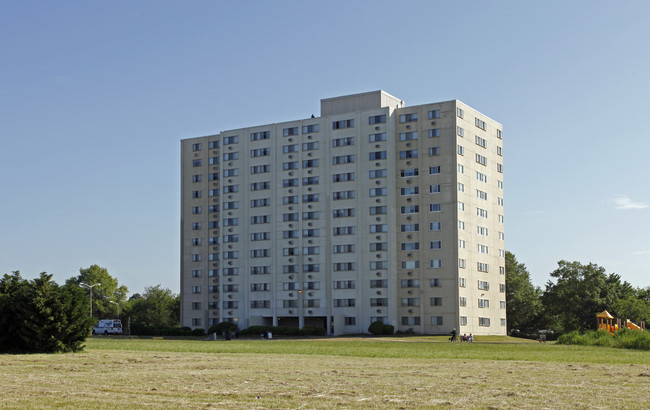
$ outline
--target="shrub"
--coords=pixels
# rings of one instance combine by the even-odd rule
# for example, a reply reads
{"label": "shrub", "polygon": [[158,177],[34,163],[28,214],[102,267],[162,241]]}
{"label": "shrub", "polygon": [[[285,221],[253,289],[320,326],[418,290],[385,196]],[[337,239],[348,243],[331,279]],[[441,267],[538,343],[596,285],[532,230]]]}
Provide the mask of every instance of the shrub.
{"label": "shrub", "polygon": [[378,320],[372,323],[371,324],[368,329],[369,332],[374,335],[380,335],[384,334],[384,326],[383,322]]}
{"label": "shrub", "polygon": [[234,332],[237,330],[237,325],[233,323],[227,322],[221,322],[217,324],[212,326],[208,329],[208,334],[215,333],[218,335],[222,335],[225,331]]}
{"label": "shrub", "polygon": [[383,328],[383,334],[386,335],[393,335],[394,333],[394,326],[392,325],[384,325]]}
{"label": "shrub", "polygon": [[624,328],[614,334],[614,339],[617,347],[621,347],[631,349],[650,350],[650,332],[646,331],[635,330]]}
{"label": "shrub", "polygon": [[196,328],[192,330],[191,335],[194,336],[204,336],[205,334],[205,332],[203,328]]}

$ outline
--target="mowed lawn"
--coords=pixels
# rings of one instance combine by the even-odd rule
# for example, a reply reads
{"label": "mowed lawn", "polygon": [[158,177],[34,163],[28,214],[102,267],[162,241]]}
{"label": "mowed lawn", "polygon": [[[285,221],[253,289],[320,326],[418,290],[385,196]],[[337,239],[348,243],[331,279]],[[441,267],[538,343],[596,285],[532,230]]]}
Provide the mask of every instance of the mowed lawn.
{"label": "mowed lawn", "polygon": [[647,408],[650,389],[650,352],[605,348],[543,344],[508,338],[478,338],[476,343],[447,343],[444,338],[426,337],[383,338],[331,338],[300,340],[235,340],[231,341],[165,340],[94,337],[89,339],[84,352],[72,354],[39,355],[0,355],[0,408],[59,407],[90,408],[136,408],[140,407],[187,408],[425,408],[444,406],[474,408],[478,407],[609,408],[629,407]]}

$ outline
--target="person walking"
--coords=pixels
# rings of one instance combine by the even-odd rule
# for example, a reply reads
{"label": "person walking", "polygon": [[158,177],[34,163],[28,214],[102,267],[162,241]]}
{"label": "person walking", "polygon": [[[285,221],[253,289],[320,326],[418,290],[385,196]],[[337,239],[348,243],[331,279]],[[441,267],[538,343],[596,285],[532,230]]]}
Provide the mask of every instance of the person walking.
{"label": "person walking", "polygon": [[451,333],[450,343],[451,342],[457,341],[456,340],[456,329],[454,328]]}

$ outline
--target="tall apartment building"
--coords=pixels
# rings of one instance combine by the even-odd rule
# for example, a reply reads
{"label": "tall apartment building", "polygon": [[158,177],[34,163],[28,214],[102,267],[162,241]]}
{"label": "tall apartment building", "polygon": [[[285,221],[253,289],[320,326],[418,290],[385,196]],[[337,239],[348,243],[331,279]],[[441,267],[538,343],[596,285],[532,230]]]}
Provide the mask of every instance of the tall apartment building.
{"label": "tall apartment building", "polygon": [[241,329],[253,325],[267,325],[324,327],[328,334],[365,333],[372,321],[380,320],[400,330],[424,334],[447,334],[452,330],[480,335],[506,333],[502,125],[457,100],[407,107],[400,99],[379,91],[321,100],[321,116],[227,131],[213,135],[182,140],[181,273],[181,324],[202,329],[223,321],[235,322]]}

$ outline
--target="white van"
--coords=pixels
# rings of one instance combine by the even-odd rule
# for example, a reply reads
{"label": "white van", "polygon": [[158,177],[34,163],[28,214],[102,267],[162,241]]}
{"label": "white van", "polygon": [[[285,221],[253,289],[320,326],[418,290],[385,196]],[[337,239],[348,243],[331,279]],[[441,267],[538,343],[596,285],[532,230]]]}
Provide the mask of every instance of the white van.
{"label": "white van", "polygon": [[98,334],[108,335],[109,334],[122,334],[123,332],[121,321],[118,319],[106,319],[100,320],[97,325],[93,327],[92,333],[93,335]]}

